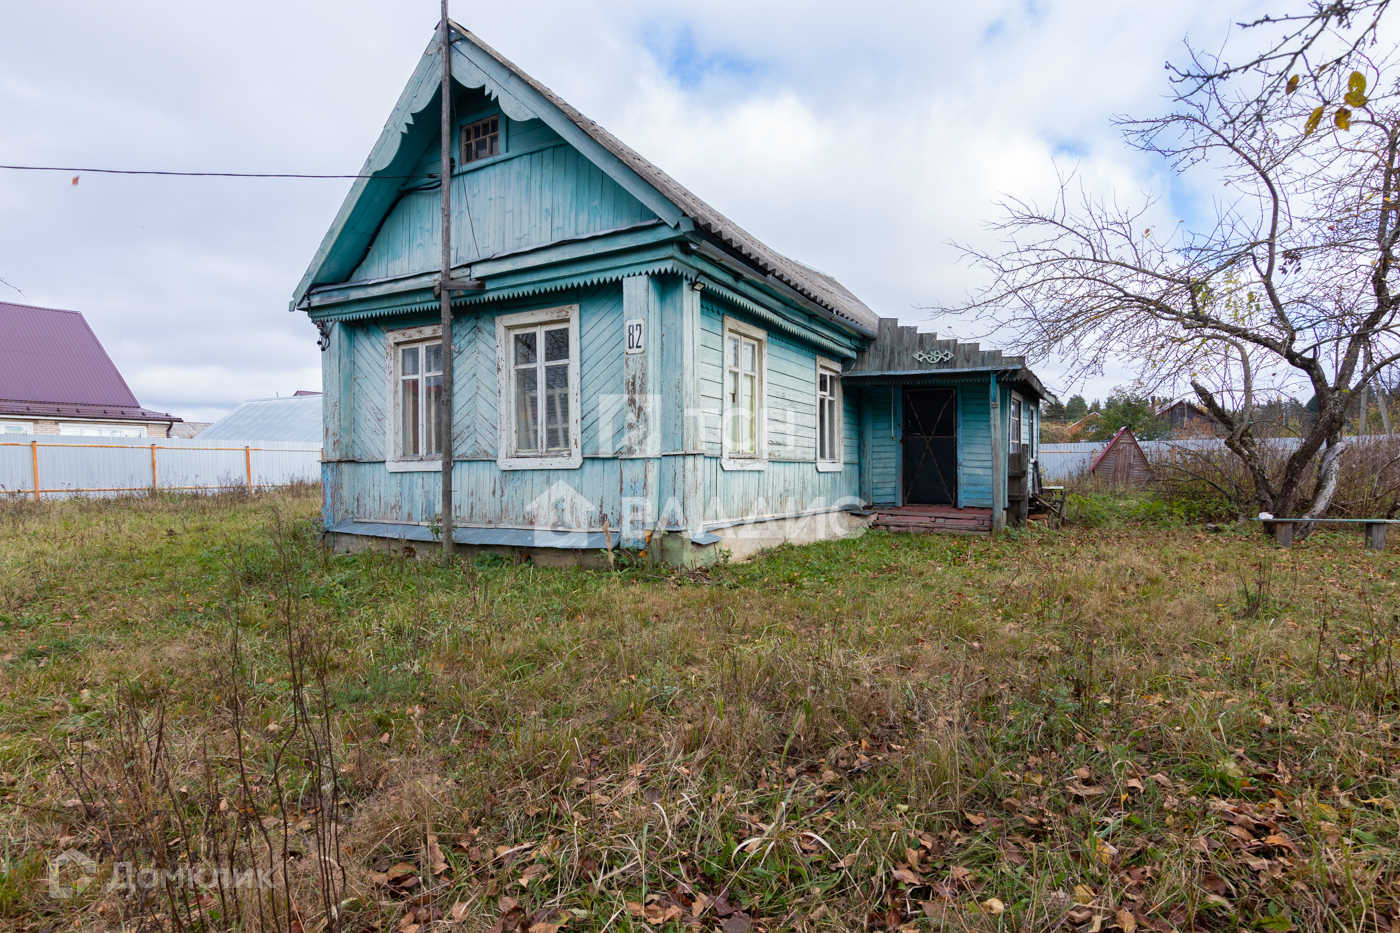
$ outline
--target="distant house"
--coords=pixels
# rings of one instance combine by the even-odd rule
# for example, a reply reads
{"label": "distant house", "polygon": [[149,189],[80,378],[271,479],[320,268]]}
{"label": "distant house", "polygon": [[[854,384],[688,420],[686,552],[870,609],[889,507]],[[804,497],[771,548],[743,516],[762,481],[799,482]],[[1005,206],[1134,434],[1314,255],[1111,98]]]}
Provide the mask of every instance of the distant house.
{"label": "distant house", "polygon": [[1159,400],[1155,406],[1156,417],[1166,422],[1174,432],[1213,432],[1220,426],[1218,421],[1206,411],[1194,403],[1182,399],[1174,401]]}
{"label": "distant house", "polygon": [[0,434],[129,437],[167,437],[179,417],[142,408],[82,315],[76,312],[0,302]]}
{"label": "distant house", "polygon": [[214,423],[198,434],[200,441],[274,441],[303,442],[320,446],[323,434],[322,405],[321,393],[302,390],[291,396],[246,401],[224,418]]}

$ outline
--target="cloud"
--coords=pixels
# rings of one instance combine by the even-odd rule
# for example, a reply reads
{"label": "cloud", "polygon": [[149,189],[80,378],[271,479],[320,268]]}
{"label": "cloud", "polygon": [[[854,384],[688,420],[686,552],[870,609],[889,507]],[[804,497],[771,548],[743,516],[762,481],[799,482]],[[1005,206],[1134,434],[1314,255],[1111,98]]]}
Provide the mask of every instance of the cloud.
{"label": "cloud", "polygon": [[[986,243],[995,200],[1005,195],[1043,199],[1053,193],[1057,169],[1073,169],[1094,190],[1167,194],[1162,211],[1197,209],[1200,194],[1121,144],[1109,121],[1115,113],[1158,113],[1169,89],[1162,67],[1188,33],[1212,43],[1259,4],[1234,0],[1151,5],[1098,2],[888,3],[884,4],[716,2],[681,6],[654,2],[570,3],[550,1],[466,7],[463,24],[770,245],[838,277],[880,313],[966,337],[980,333],[978,320],[931,321],[918,307],[956,299],[979,284],[948,242]],[[433,32],[438,4],[347,2],[110,5],[81,0],[76,5],[22,4],[8,10],[0,44],[0,112],[5,118],[3,161],[14,163],[241,171],[353,172],[358,169]],[[0,183],[0,277],[23,289],[33,303],[83,310],[144,405],[189,416],[218,414],[245,399],[319,386],[315,328],[286,304],[348,188],[348,182],[81,177],[3,172]],[[1090,387],[1102,396],[1121,372]]]}

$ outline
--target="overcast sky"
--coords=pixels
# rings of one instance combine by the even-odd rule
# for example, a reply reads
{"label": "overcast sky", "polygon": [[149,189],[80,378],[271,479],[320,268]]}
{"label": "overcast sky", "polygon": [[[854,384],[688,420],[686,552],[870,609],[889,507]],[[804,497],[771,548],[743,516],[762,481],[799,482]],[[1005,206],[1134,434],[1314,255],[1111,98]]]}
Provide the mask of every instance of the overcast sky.
{"label": "overcast sky", "polygon": [[[870,3],[792,2],[456,2],[454,18],[771,246],[839,278],[880,314],[964,338],[981,333],[976,320],[936,321],[918,307],[957,299],[978,282],[948,243],[983,240],[999,196],[1044,197],[1053,189],[1056,168],[1077,169],[1091,187],[1133,198],[1155,191],[1170,209],[1189,216],[1209,198],[1123,146],[1109,122],[1115,114],[1156,114],[1166,106],[1165,59],[1179,57],[1184,37],[1211,48],[1262,3],[1234,0]],[[357,172],[436,26],[437,0],[209,3],[0,1],[0,163],[207,171],[343,173]],[[349,187],[350,181],[190,179],[81,175],[0,171],[0,280],[0,299],[82,311],[143,405],[194,420],[212,420],[246,399],[321,387],[315,330],[303,315],[287,313],[288,300]],[[1120,371],[1083,387],[1094,398],[1127,378]],[[1039,368],[1053,390],[1067,390],[1053,361]]]}

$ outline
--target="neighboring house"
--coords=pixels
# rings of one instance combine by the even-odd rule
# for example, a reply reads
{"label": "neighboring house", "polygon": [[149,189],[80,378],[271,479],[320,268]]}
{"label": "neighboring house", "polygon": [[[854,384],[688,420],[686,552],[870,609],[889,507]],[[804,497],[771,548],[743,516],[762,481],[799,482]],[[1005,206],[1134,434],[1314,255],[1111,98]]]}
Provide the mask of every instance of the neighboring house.
{"label": "neighboring house", "polygon": [[1150,477],[1150,467],[1145,454],[1130,429],[1126,426],[1119,429],[1094,460],[1090,467],[1090,474],[1105,482],[1121,486],[1144,486]]}
{"label": "neighboring house", "polygon": [[22,434],[123,437],[166,437],[179,417],[142,408],[80,313],[0,302],[0,434]]}
{"label": "neighboring house", "polygon": [[273,441],[304,442],[310,445],[321,446],[323,434],[322,395],[318,392],[299,391],[291,396],[246,401],[228,415],[208,427],[197,436],[203,441]]}
{"label": "neighboring house", "polygon": [[1215,432],[1221,424],[1211,415],[1199,406],[1185,399],[1173,401],[1161,401],[1155,408],[1156,417],[1166,422],[1175,433],[1196,433]]}
{"label": "neighboring house", "polygon": [[[902,327],[878,316],[833,278],[771,250],[463,29],[453,35],[452,252],[455,278],[481,283],[478,290],[454,291],[452,365],[456,542],[544,552],[649,543],[659,532],[664,558],[690,564],[778,543],[842,535],[864,525],[854,509],[923,503],[985,511],[988,526],[1002,524],[1008,503],[1008,454],[1035,456],[1043,388],[1021,360]],[[337,548],[432,539],[440,502],[439,395],[444,364],[438,299],[440,54],[435,41],[424,55],[290,303],[318,325],[324,346],[324,524]]]}
{"label": "neighboring house", "polygon": [[211,423],[207,422],[197,422],[185,421],[181,423],[173,424],[168,435],[173,438],[187,439],[191,439],[199,435],[201,432],[209,427]]}

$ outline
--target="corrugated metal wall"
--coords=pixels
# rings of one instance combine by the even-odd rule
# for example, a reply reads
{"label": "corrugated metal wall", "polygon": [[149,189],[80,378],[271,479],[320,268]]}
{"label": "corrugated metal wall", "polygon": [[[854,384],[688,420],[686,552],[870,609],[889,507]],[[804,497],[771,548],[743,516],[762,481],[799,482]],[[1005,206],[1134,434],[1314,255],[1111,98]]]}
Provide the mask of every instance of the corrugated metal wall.
{"label": "corrugated metal wall", "polygon": [[258,441],[243,443],[189,439],[110,438],[7,435],[0,442],[0,496],[38,496],[44,498],[59,498],[77,494],[114,495],[137,492],[208,490],[251,487],[262,488],[320,480],[321,447],[303,443]]}

